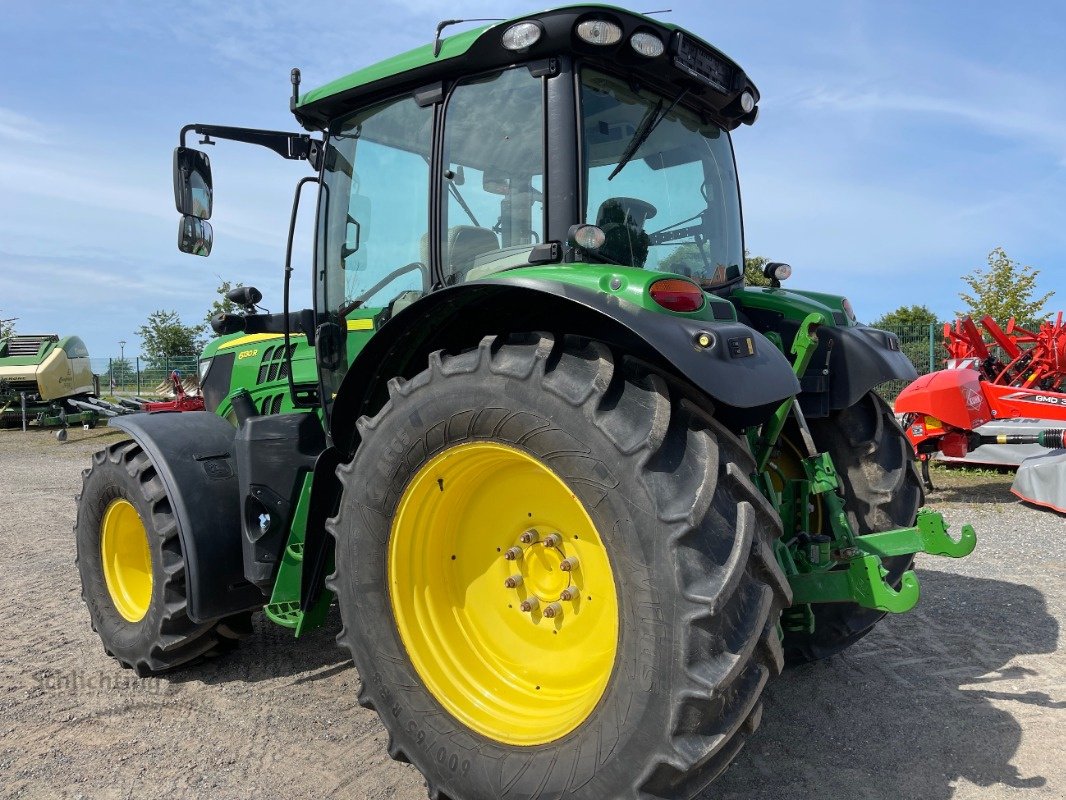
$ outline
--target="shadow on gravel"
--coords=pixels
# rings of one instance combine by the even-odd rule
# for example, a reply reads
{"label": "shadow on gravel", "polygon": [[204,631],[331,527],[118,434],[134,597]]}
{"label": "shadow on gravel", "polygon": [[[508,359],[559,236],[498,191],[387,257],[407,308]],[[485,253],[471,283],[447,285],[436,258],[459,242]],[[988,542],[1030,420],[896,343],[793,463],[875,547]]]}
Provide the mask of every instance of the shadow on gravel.
{"label": "shadow on gravel", "polygon": [[304,684],[335,675],[343,670],[353,668],[349,656],[336,643],[335,638],[341,626],[338,610],[335,605],[330,611],[324,626],[296,639],[288,629],[281,628],[257,613],[253,619],[255,632],[232,651],[220,657],[207,660],[162,678],[174,684],[196,681],[212,684],[223,684],[233,682],[255,682],[294,675],[293,684]]}
{"label": "shadow on gravel", "polygon": [[931,507],[945,503],[994,504],[1012,504],[1018,502],[1018,498],[1010,492],[1011,483],[1002,481],[993,481],[957,486],[941,486],[937,484],[934,476],[935,489],[926,493],[926,503]]}
{"label": "shadow on gravel", "polygon": [[767,689],[762,726],[727,772],[702,797],[706,800],[826,800],[896,800],[908,797],[926,800],[949,800],[959,778],[982,787],[1042,788],[1048,782],[1042,775],[1022,775],[1011,763],[1022,736],[1022,726],[1008,711],[996,708],[991,701],[1013,701],[1053,709],[1066,705],[1024,685],[1041,674],[1027,667],[1008,664],[1018,655],[1055,653],[1059,638],[1058,622],[1048,614],[1044,595],[1030,586],[919,569],[923,598],[917,610],[882,621],[868,637],[840,656],[788,671]]}

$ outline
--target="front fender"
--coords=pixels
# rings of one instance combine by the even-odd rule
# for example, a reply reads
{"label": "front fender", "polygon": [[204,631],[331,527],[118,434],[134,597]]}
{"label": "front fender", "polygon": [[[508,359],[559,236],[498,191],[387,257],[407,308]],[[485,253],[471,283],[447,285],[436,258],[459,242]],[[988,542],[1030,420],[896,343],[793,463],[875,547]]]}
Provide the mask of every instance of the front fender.
{"label": "front fender", "polygon": [[[537,330],[596,338],[673,374],[710,398],[723,422],[737,428],[759,423],[782,401],[800,390],[788,361],[770,341],[750,327],[734,321],[710,321],[651,311],[601,291],[553,280],[512,276],[466,284],[435,292],[398,313],[375,334],[351,364],[336,397],[331,416],[331,436],[338,447],[350,451],[355,443],[355,420],[361,415],[374,413],[387,399],[386,382],[393,376],[411,377],[425,368],[429,353],[437,349],[458,350],[475,346],[484,335]],[[701,348],[695,343],[701,331],[712,334],[713,345]]]}
{"label": "front fender", "polygon": [[239,483],[234,455],[235,428],[223,419],[209,412],[164,412],[115,417],[108,424],[127,432],[149,456],[165,489],[177,522],[179,539],[185,562],[188,614],[194,622],[204,623],[235,613],[261,607],[266,600],[256,587],[245,580],[242,555]]}
{"label": "front fender", "polygon": [[819,344],[801,381],[802,389],[799,399],[804,414],[810,417],[822,417],[850,406],[875,387],[888,380],[913,380],[918,376],[914,366],[900,348],[898,339],[894,334],[854,322],[843,296],[776,288],[746,287],[728,296],[746,319],[757,329],[778,334],[787,353],[803,319],[811,313],[819,314],[823,319],[817,333]]}
{"label": "front fender", "polygon": [[801,409],[809,416],[820,416],[852,406],[872,389],[888,380],[912,381],[918,377],[916,369],[908,357],[901,351],[898,339],[894,334],[875,328],[860,325],[852,327],[820,327],[817,332],[819,343],[808,369],[801,379],[803,392],[800,396]]}

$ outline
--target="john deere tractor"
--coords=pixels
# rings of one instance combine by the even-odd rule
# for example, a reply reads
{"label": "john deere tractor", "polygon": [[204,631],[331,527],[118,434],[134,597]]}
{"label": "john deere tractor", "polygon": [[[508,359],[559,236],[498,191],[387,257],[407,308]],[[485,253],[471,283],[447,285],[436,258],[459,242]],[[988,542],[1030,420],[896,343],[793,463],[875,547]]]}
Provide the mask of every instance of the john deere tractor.
{"label": "john deere tractor", "polygon": [[294,70],[291,109],[306,133],[189,124],[174,155],[180,250],[206,255],[211,249],[212,178],[208,155],[189,146],[188,137],[257,143],[311,168],[296,188],[288,251],[303,189],[318,191],[310,309],[289,309],[289,258],[282,313],[258,313],[256,291],[243,289],[244,314],[220,315],[201,370],[207,413],[141,415],[113,420],[130,438],[98,453],[84,480],[75,530],[85,600],[107,652],[142,675],[170,670],[230,648],[258,610],[299,636],[321,623],[333,602],[362,684],[357,699],[380,714],[391,756],[419,768],[433,798],[689,798],[723,770],[760,723],[762,689],[786,664],[827,657],[857,642],[887,613],[908,611],[918,600],[914,554],[966,555],[976,542],[969,525],[954,539],[939,515],[926,511],[906,439],[874,386],[915,376],[894,335],[861,325],[844,297],[780,288],[789,266],[768,264],[769,288],[745,287],[743,227],[730,133],[756,120],[760,94],[741,67],[693,33],[657,19],[606,6],[579,4],[468,30],[436,41],[303,94]]}

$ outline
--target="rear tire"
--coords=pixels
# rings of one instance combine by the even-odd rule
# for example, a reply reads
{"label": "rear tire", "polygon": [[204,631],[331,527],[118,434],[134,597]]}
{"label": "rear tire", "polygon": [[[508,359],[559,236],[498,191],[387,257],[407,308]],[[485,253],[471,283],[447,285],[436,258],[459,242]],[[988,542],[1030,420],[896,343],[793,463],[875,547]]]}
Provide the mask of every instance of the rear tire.
{"label": "rear tire", "polygon": [[[196,624],[187,615],[185,565],[176,522],[168,496],[148,455],[133,441],[122,441],[94,454],[92,467],[84,472],[74,531],[77,549],[76,562],[82,582],[82,596],[88,608],[93,629],[100,635],[106,653],[142,676],[157,673],[226,651],[251,632],[250,611],[208,623]],[[105,523],[110,508],[126,508],[131,505],[144,530],[150,564],[150,589],[131,603],[109,587],[102,554]]]}
{"label": "rear tire", "polygon": [[[849,523],[856,535],[912,526],[925,497],[914,464],[913,451],[887,403],[872,390],[854,405],[823,418],[808,421],[815,445],[832,458],[840,479]],[[786,631],[784,644],[787,663],[796,664],[827,658],[844,650],[869,633],[886,612],[865,608],[853,603],[812,604],[816,630],[812,633]],[[912,566],[913,555],[883,558],[888,582],[897,587],[903,572]]]}
{"label": "rear tire", "polygon": [[[604,798],[691,797],[722,772],[760,722],[762,688],[784,666],[777,623],[791,592],[771,550],[781,523],[748,478],[754,465],[745,445],[708,415],[676,397],[662,378],[619,358],[599,342],[526,334],[508,341],[488,336],[477,349],[457,356],[433,354],[429,368],[409,381],[390,381],[390,400],[376,416],[358,420],[361,442],[352,460],[337,471],[343,490],[338,514],[328,525],[336,540],[336,571],[328,584],[336,592],[344,627],[338,639],[350,652],[362,679],[359,702],[377,710],[389,734],[389,755],[414,764],[425,775],[431,799],[486,800],[507,796],[600,800]],[[449,626],[473,604],[496,608],[503,626],[522,612],[489,589],[474,592],[474,582],[448,588],[466,601],[438,611],[441,625],[424,632],[397,620],[407,597],[431,597],[440,587],[414,584],[394,571],[395,537],[406,535],[403,514],[416,499],[427,510],[422,529],[449,543],[436,558],[446,566],[485,550],[485,569],[508,570],[497,550],[525,527],[543,522],[538,493],[484,525],[439,525],[448,490],[479,498],[477,486],[449,478],[436,494],[435,463],[486,444],[520,453],[560,479],[591,521],[609,561],[617,604],[617,648],[598,700],[567,732],[526,745],[477,731],[447,709],[465,708],[466,696],[435,693],[411,653]],[[558,638],[531,632],[523,646],[532,680],[555,668],[552,646],[563,649],[568,616],[580,620],[581,609],[566,607]],[[511,719],[522,722],[539,708],[516,698]],[[475,653],[490,651],[494,628],[479,629]],[[430,493],[416,493],[428,463]],[[505,673],[501,667],[500,694],[511,701]]]}

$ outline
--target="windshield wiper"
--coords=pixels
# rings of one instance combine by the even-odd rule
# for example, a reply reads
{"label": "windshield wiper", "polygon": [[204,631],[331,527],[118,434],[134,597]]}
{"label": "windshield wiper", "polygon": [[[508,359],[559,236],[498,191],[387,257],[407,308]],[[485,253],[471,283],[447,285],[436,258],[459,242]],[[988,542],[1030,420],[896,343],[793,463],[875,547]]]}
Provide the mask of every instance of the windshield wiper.
{"label": "windshield wiper", "polygon": [[626,165],[665,117],[672,111],[688,92],[687,88],[681,91],[666,110],[662,112],[663,98],[659,100],[655,108],[644,118],[615,168],[608,177],[608,181],[612,180]]}

